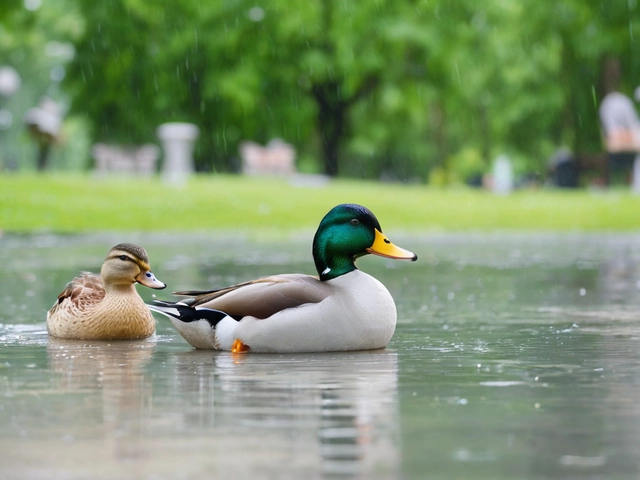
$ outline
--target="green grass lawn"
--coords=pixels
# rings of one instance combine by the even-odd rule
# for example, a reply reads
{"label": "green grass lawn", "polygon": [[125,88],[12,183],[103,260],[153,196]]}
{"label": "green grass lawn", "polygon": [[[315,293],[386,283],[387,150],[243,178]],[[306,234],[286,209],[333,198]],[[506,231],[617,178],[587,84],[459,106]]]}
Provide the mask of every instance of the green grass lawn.
{"label": "green grass lawn", "polygon": [[497,197],[485,191],[466,189],[436,189],[421,185],[408,185],[347,180],[336,180],[324,187],[298,187],[284,179],[268,178],[251,178],[227,175],[198,175],[181,188],[165,186],[160,179],[97,178],[78,174],[1,174],[0,178],[0,230],[7,232],[82,232],[111,230],[124,231],[189,231],[219,229],[251,230],[258,229],[275,232],[314,229],[323,215],[336,204],[347,202],[364,204],[374,212],[386,231],[490,231],[510,229],[521,230],[591,231],[600,230],[630,231],[640,229],[640,197],[620,190],[599,192],[587,191],[525,190],[506,197]]}

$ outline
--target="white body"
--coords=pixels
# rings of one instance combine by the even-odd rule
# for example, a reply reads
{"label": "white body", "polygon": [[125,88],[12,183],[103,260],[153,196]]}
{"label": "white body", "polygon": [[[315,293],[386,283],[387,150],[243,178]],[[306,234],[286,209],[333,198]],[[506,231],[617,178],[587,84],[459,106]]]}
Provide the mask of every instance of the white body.
{"label": "white body", "polygon": [[176,329],[195,348],[230,350],[236,338],[249,347],[251,352],[276,352],[280,353],[344,351],[378,349],[386,346],[394,334],[397,317],[395,303],[385,286],[375,278],[359,270],[354,271],[326,282],[332,289],[331,294],[319,303],[310,303],[283,310],[265,319],[246,316],[239,322],[228,316],[218,323],[214,330],[205,319],[186,323],[169,316]]}

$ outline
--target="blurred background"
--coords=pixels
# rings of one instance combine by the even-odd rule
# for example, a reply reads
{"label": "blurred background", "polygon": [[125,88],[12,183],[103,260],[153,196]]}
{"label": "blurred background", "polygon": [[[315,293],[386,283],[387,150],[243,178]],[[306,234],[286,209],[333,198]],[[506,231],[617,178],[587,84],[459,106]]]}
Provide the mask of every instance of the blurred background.
{"label": "blurred background", "polygon": [[[566,0],[558,2],[488,0],[390,1],[285,0],[204,2],[197,0],[146,2],[138,0],[4,0],[0,5],[0,164],[4,170],[87,170],[97,168],[103,157],[149,157],[150,169],[160,168],[158,126],[168,122],[186,122],[198,127],[192,156],[197,172],[241,172],[255,149],[277,150],[281,162],[298,172],[443,185],[452,184],[482,185],[496,158],[507,157],[520,184],[551,182],[561,186],[587,186],[608,184],[607,159],[598,113],[599,105],[612,85],[631,97],[640,80],[640,8],[635,1]],[[558,164],[570,164],[568,171],[558,172]]]}

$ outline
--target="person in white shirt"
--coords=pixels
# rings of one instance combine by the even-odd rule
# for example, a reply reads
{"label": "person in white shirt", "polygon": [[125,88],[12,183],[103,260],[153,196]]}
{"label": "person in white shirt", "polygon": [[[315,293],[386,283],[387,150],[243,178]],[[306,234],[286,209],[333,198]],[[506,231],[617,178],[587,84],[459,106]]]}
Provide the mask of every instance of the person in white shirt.
{"label": "person in white shirt", "polygon": [[[640,152],[640,121],[632,100],[626,95],[612,88],[603,99],[600,105],[599,113],[608,159],[608,170],[609,183],[617,177],[623,176],[627,184],[636,155]],[[640,86],[636,91],[636,95],[640,98]]]}

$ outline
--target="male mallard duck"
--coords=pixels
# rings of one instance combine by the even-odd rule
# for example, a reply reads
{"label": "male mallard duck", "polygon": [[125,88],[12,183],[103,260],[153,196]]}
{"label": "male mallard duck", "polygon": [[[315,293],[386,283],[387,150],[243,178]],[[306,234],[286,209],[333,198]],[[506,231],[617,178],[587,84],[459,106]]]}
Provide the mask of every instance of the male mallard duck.
{"label": "male mallard duck", "polygon": [[134,286],[137,282],[154,289],[162,289],[167,286],[155,278],[150,269],[147,253],[141,246],[128,243],[122,243],[113,247],[109,252],[102,266],[100,276],[85,272],[71,281],[66,287],[47,314],[47,329],[50,335],[62,338],[92,340],[118,340],[147,338],[155,332],[155,321],[149,309],[138,294]]}
{"label": "male mallard duck", "polygon": [[387,289],[375,278],[357,269],[354,260],[369,253],[396,259],[417,260],[416,254],[393,245],[383,234],[379,222],[371,211],[361,205],[343,204],[333,208],[322,220],[313,240],[313,256],[319,277],[301,274],[287,274],[264,277],[229,287],[208,291],[187,291],[174,293],[191,297],[175,303],[156,301],[151,309],[168,316],[179,333],[195,348],[261,352],[314,352],[376,349],[385,347],[394,333],[397,315],[394,301]]}

